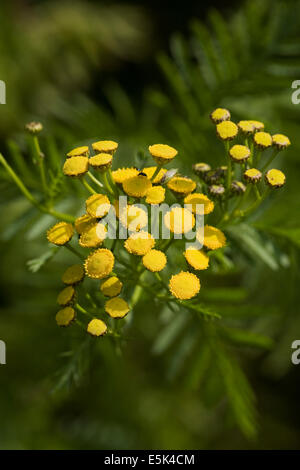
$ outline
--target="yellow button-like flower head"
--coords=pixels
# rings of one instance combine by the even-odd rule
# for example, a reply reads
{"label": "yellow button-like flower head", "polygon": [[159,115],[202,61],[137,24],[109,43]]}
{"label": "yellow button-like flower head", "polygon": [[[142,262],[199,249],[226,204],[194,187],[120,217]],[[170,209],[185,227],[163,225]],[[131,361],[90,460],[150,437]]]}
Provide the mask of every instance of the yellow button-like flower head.
{"label": "yellow button-like flower head", "polygon": [[128,205],[123,209],[119,215],[119,218],[122,224],[126,227],[131,231],[138,231],[143,228],[148,224],[148,216],[147,212],[140,207],[133,204],[132,205]]}
{"label": "yellow button-like flower head", "polygon": [[127,179],[123,182],[123,189],[126,194],[133,197],[140,198],[146,196],[148,190],[151,188],[152,184],[147,177],[148,176],[139,175],[134,177]]}
{"label": "yellow button-like flower head", "polygon": [[132,254],[138,255],[139,256],[143,256],[147,253],[154,247],[155,243],[155,241],[153,237],[148,232],[142,231],[140,231],[142,232],[134,233],[125,241],[124,246],[127,251]]}
{"label": "yellow button-like flower head", "polygon": [[237,123],[239,129],[243,134],[248,135],[253,134],[256,130],[254,125],[253,122],[252,122],[248,120],[241,120],[243,121],[239,121],[238,124]]}
{"label": "yellow button-like flower head", "polygon": [[234,162],[238,163],[242,163],[246,161],[249,157],[251,152],[250,153],[250,149],[247,146],[243,145],[235,145],[231,147],[229,151],[230,156]]}
{"label": "yellow button-like flower head", "polygon": [[202,178],[211,170],[211,166],[206,163],[200,162],[193,165],[193,172],[198,176]]}
{"label": "yellow button-like flower head", "polygon": [[196,186],[196,183],[191,179],[186,177],[174,176],[167,184],[168,188],[176,195],[180,197],[183,197],[191,193],[195,190]]}
{"label": "yellow button-like flower head", "polygon": [[112,166],[112,160],[113,158],[111,154],[107,153],[100,153],[90,158],[89,161],[90,166],[95,169],[101,171],[99,172],[104,172],[109,168]]}
{"label": "yellow button-like flower head", "polygon": [[66,160],[63,167],[63,172],[66,176],[75,177],[80,177],[85,174],[88,170],[89,165],[89,161],[88,157],[84,156],[78,156],[74,157],[71,157]]}
{"label": "yellow button-like flower head", "polygon": [[121,281],[115,276],[112,276],[102,282],[100,289],[103,294],[108,297],[114,297],[120,294],[123,285]]}
{"label": "yellow button-like flower head", "polygon": [[145,199],[148,204],[161,204],[165,199],[165,188],[162,187],[162,186],[156,185],[158,186],[154,186],[149,189],[146,194],[146,199]]}
{"label": "yellow button-like flower head", "polygon": [[60,246],[64,245],[70,241],[73,235],[74,231],[73,225],[69,223],[65,222],[60,222],[51,227],[47,232],[47,238],[49,242],[54,244],[58,246]]}
{"label": "yellow button-like flower head", "polygon": [[86,201],[86,209],[88,214],[93,218],[99,218],[103,217],[109,212],[110,208],[111,205],[109,200],[108,197],[102,194],[93,194],[93,195],[89,197]]}
{"label": "yellow button-like flower head", "polygon": [[75,319],[75,311],[72,307],[68,306],[64,308],[58,311],[58,312],[56,315],[56,321],[58,326],[64,327],[69,326],[71,322]]}
{"label": "yellow button-like flower head", "polygon": [[128,305],[126,301],[121,298],[117,297],[114,297],[106,302],[104,307],[106,312],[110,317],[115,318],[124,318],[130,310]]}
{"label": "yellow button-like flower head", "polygon": [[272,144],[272,138],[270,134],[266,132],[261,132],[256,132],[254,136],[254,141],[258,148],[259,147],[261,149],[265,149],[271,146]]}
{"label": "yellow button-like flower head", "polygon": [[108,249],[100,248],[93,252],[89,255],[85,262],[85,271],[88,277],[96,279],[102,279],[108,276],[112,272],[114,264],[114,256],[112,252]]}
{"label": "yellow button-like flower head", "polygon": [[244,177],[247,182],[255,184],[256,183],[257,183],[261,180],[262,176],[262,174],[258,169],[254,168],[249,168],[251,169],[247,169],[244,173]]}
{"label": "yellow button-like flower head", "polygon": [[75,294],[75,290],[73,286],[72,285],[68,285],[70,286],[65,287],[59,294],[57,298],[57,303],[62,306],[65,306],[73,302],[73,301]]}
{"label": "yellow button-like flower head", "polygon": [[274,146],[279,150],[285,149],[286,148],[290,145],[290,141],[288,137],[282,134],[276,134],[272,136],[272,141]]}
{"label": "yellow button-like flower head", "polygon": [[286,178],[283,172],[279,170],[275,169],[270,169],[265,175],[265,180],[268,185],[273,188],[279,188],[281,187],[285,184]]}
{"label": "yellow button-like flower head", "polygon": [[118,184],[123,184],[124,181],[128,179],[138,175],[139,171],[135,168],[131,167],[132,168],[119,168],[118,170],[112,171],[112,177],[115,183]]}
{"label": "yellow button-like flower head", "polygon": [[75,264],[68,267],[64,273],[62,277],[62,282],[68,285],[74,285],[82,281],[85,275],[83,266],[79,264]]}
{"label": "yellow button-like flower head", "polygon": [[200,290],[200,282],[198,278],[195,274],[188,272],[183,272],[183,271],[178,274],[172,276],[169,283],[169,288],[172,295],[181,300],[185,300],[190,299],[197,295]]}
{"label": "yellow button-like flower head", "polygon": [[[143,168],[142,172],[145,173],[148,179],[151,179],[157,168],[156,166],[151,166],[153,167],[147,167]],[[152,182],[155,183],[159,183],[167,171],[165,168],[161,168],[160,170]]]}
{"label": "yellow button-like flower head", "polygon": [[247,122],[250,122],[254,127],[255,131],[262,131],[264,128],[264,123],[261,122],[256,120],[250,120]]}
{"label": "yellow button-like flower head", "polygon": [[86,248],[96,248],[100,246],[103,242],[105,239],[107,234],[107,230],[105,226],[103,224],[99,223],[95,223],[95,224],[89,226],[81,235],[79,241],[79,245]]}
{"label": "yellow button-like flower head", "polygon": [[149,151],[152,156],[159,165],[163,165],[168,163],[174,159],[174,158],[177,154],[178,153],[176,149],[168,145],[162,144],[156,144],[149,146]]}
{"label": "yellow button-like flower head", "polygon": [[203,240],[199,231],[197,233],[196,237],[200,243],[201,243],[206,247],[209,249],[213,250],[224,247],[226,244],[226,238],[223,232],[217,228],[212,226],[206,225],[204,227],[204,240]]}
{"label": "yellow button-like flower head", "polygon": [[184,208],[179,207],[175,207],[168,212],[164,216],[164,222],[167,228],[174,234],[187,233],[192,230],[195,224],[195,218],[193,214],[188,210]]}
{"label": "yellow button-like flower head", "polygon": [[229,120],[231,116],[229,111],[227,109],[221,108],[216,108],[210,115],[210,117],[213,122],[213,123],[218,124],[222,122],[223,121]]}
{"label": "yellow button-like flower head", "polygon": [[67,153],[67,157],[82,156],[88,156],[89,154],[89,150],[88,146],[80,146],[82,147],[77,147],[72,150],[71,151]]}
{"label": "yellow button-like flower head", "polygon": [[118,147],[118,143],[108,140],[102,140],[104,141],[99,141],[92,144],[93,149],[98,152],[101,153],[108,153],[112,154],[116,151]]}
{"label": "yellow button-like flower head", "polygon": [[102,320],[98,319],[95,318],[90,321],[87,326],[87,332],[91,335],[96,337],[103,336],[107,331],[107,327],[105,323]]}
{"label": "yellow button-like flower head", "polygon": [[[205,195],[201,193],[194,193],[185,197],[184,202],[186,204],[192,204],[192,212],[195,213],[200,214],[204,213],[206,215],[210,213],[214,210],[214,203]],[[204,205],[203,212],[202,211],[199,207],[197,211],[197,205]]]}
{"label": "yellow button-like flower head", "polygon": [[208,268],[209,264],[209,258],[203,251],[191,248],[185,251],[184,254],[185,257],[187,262],[196,270],[204,270]]}
{"label": "yellow button-like flower head", "polygon": [[238,128],[236,124],[231,121],[224,121],[219,124],[217,124],[216,128],[217,134],[221,139],[225,141],[234,139],[237,136],[238,132]]}
{"label": "yellow button-like flower head", "polygon": [[154,250],[150,250],[147,254],[143,256],[142,260],[143,264],[146,268],[147,269],[153,272],[158,272],[164,269],[165,265],[166,267],[167,260],[166,256],[162,251],[153,249]]}
{"label": "yellow button-like flower head", "polygon": [[92,217],[88,214],[84,214],[76,219],[74,224],[76,230],[79,235],[81,234],[89,228],[89,227],[97,222],[97,219]]}

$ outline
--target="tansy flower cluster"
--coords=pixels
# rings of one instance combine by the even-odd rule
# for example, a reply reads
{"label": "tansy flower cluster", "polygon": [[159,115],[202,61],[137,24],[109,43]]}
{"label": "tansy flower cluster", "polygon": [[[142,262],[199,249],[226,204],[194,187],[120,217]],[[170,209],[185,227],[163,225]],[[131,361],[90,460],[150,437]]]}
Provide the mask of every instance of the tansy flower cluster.
{"label": "tansy flower cluster", "polygon": [[[197,302],[201,286],[199,273],[209,268],[215,257],[215,251],[226,247],[226,226],[234,219],[238,220],[248,216],[262,203],[270,189],[283,187],[286,178],[281,170],[269,167],[278,153],[290,145],[289,138],[281,134],[272,135],[266,131],[263,123],[255,120],[244,120],[234,123],[228,109],[218,108],[210,114],[218,139],[224,142],[225,154],[222,165],[214,169],[206,161],[193,164],[194,178],[167,167],[178,154],[177,149],[165,144],[150,145],[148,151],[155,164],[141,168],[133,166],[116,168],[118,143],[111,141],[98,141],[89,146],[78,147],[68,151],[62,172],[68,177],[77,178],[89,194],[84,201],[85,212],[79,215],[73,223],[59,222],[47,231],[48,241],[58,246],[64,246],[80,258],[80,263],[69,266],[62,275],[63,288],[56,299],[60,309],[55,316],[58,326],[68,326],[75,321],[93,336],[102,336],[106,333],[112,334],[113,321],[125,318],[133,306],[130,286],[131,278],[138,287],[149,291],[149,286],[141,281],[145,273],[159,283],[159,290],[165,291],[166,298],[178,303]],[[171,235],[168,239],[154,237],[151,233],[151,208],[166,202],[170,207],[163,215],[163,223]],[[185,268],[171,273],[169,268],[170,246],[176,249],[177,239],[194,231],[196,243],[182,248],[182,244],[177,244]],[[106,218],[112,211],[116,216],[115,237],[110,237]],[[80,305],[83,292],[90,299],[92,307],[88,309]],[[204,217],[204,224],[199,229],[196,222],[198,217]],[[126,196],[126,205],[119,204],[121,196]],[[83,290],[85,282],[89,287],[88,291]],[[120,236],[120,226],[126,235]],[[124,268],[129,273],[124,276]]]}

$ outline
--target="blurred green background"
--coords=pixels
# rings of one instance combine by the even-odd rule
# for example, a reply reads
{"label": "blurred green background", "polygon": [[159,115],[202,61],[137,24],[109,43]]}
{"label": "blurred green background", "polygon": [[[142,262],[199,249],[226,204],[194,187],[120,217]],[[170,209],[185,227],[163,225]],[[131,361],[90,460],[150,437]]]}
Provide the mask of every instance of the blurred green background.
{"label": "blurred green background", "polygon": [[[2,222],[0,231],[1,283],[0,339],[7,343],[7,365],[0,365],[0,449],[131,449],[300,448],[299,404],[300,368],[291,364],[291,342],[300,337],[299,294],[300,203],[298,194],[300,171],[299,107],[291,102],[292,82],[300,78],[300,2],[271,0],[194,2],[125,1],[1,1],[0,12],[0,78],[7,84],[7,105],[0,105],[0,149],[14,168],[23,172],[26,184],[38,193],[38,173],[30,158],[30,145],[23,131],[25,123],[33,119],[43,122],[42,145],[46,158],[58,153],[63,161],[66,150],[94,139],[114,139],[120,143],[119,165],[141,163],[142,153],[152,142],[166,142],[180,150],[177,165],[184,174],[191,174],[191,165],[199,160],[222,165],[223,149],[209,120],[209,113],[218,105],[230,109],[233,120],[256,119],[264,121],[270,133],[282,132],[290,137],[293,146],[278,157],[277,166],[287,174],[287,184],[252,221],[264,252],[249,249],[246,238],[237,237],[236,250],[242,252],[235,269],[205,275],[204,301],[224,316],[226,327],[235,326],[272,339],[259,342],[248,337],[231,338],[218,365],[206,355],[191,323],[179,325],[170,332],[171,312],[163,306],[155,313],[146,298],[136,315],[129,340],[120,356],[109,342],[84,340],[75,330],[57,328],[54,318],[61,275],[68,262],[74,261],[71,254],[61,252],[34,274],[27,263],[48,251],[45,231],[53,221],[52,217],[38,214],[20,194],[2,169],[0,175],[0,198]],[[54,192],[58,209],[79,211],[75,196],[82,195],[82,189],[55,176]],[[237,367],[240,363],[254,392],[253,397]],[[67,189],[72,190],[75,197],[69,197]]]}

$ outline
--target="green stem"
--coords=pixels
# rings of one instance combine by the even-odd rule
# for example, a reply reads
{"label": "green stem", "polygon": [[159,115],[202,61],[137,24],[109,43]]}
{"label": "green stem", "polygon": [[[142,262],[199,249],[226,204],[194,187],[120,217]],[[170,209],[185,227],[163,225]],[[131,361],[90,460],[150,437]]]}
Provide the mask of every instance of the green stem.
{"label": "green stem", "polygon": [[150,180],[150,181],[154,181],[155,178],[159,173],[162,167],[162,165],[158,165]]}
{"label": "green stem", "polygon": [[80,180],[87,190],[92,194],[96,194],[96,192],[87,182],[84,178],[83,176],[81,179],[80,177]]}
{"label": "green stem", "polygon": [[80,305],[77,303],[76,302],[75,307],[76,309],[85,315],[89,316],[89,317],[93,318],[95,317],[91,314]]}
{"label": "green stem", "polygon": [[39,143],[38,137],[36,136],[37,135],[33,136],[33,141],[34,147],[37,157],[40,170],[41,179],[43,188],[45,195],[47,192],[47,184],[45,171],[44,162],[44,158],[42,155],[42,154]]}
{"label": "green stem", "polygon": [[267,160],[266,164],[262,167],[261,171],[264,172],[266,169],[268,167],[275,157],[275,156],[280,152],[276,149],[275,148],[271,155],[269,159]]}
{"label": "green stem", "polygon": [[104,188],[103,189],[103,184],[89,171],[88,170],[87,174],[92,181],[96,184],[103,190]]}
{"label": "green stem", "polygon": [[81,259],[82,260],[84,260],[85,259],[83,255],[81,254],[74,248],[68,243],[63,246],[66,248]]}
{"label": "green stem", "polygon": [[251,214],[265,199],[268,195],[270,191],[270,188],[267,188],[262,196],[259,197],[249,208],[244,211],[241,211],[240,217],[245,217]]}

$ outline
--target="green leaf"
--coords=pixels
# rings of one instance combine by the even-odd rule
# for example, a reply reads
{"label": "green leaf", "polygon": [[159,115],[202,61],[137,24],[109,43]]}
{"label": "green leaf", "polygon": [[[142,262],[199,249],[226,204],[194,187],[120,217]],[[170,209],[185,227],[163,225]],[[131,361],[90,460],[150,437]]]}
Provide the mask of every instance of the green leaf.
{"label": "green leaf", "polygon": [[273,348],[274,344],[273,340],[268,337],[254,332],[238,329],[233,328],[221,327],[219,331],[222,336],[234,344],[242,346],[247,346],[270,350]]}
{"label": "green leaf", "polygon": [[51,247],[51,249],[50,249],[41,255],[40,257],[32,259],[28,261],[27,262],[28,269],[32,272],[35,273],[41,269],[50,259],[52,259],[59,249],[59,247]]}
{"label": "green leaf", "polygon": [[160,355],[160,354],[164,353],[183,331],[188,321],[189,317],[181,313],[176,313],[172,318],[170,322],[164,327],[158,335],[153,345],[152,349],[152,353],[156,355]]}

